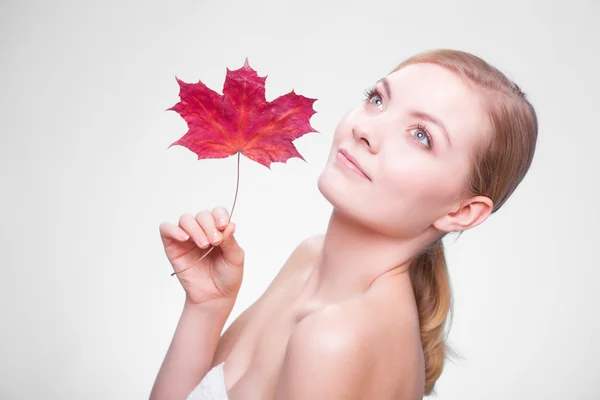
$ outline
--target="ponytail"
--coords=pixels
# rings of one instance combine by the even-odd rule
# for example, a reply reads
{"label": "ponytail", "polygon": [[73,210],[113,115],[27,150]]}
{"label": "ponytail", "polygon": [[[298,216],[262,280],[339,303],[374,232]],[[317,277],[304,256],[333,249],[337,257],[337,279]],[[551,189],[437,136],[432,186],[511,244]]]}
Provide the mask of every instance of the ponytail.
{"label": "ponytail", "polygon": [[447,351],[455,353],[447,344],[444,329],[448,314],[452,311],[451,290],[442,240],[440,238],[417,256],[413,261],[409,269],[410,276],[419,316],[420,332],[425,364],[425,386],[424,390],[425,396],[434,393],[433,388],[443,369]]}

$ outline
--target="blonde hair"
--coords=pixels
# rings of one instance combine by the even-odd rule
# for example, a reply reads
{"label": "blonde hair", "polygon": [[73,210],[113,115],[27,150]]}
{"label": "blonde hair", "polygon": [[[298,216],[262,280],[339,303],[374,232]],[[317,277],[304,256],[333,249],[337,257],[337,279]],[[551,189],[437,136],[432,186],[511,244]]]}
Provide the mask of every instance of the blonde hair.
{"label": "blonde hair", "polygon": [[[496,212],[501,207],[523,179],[531,164],[536,146],[538,126],[535,110],[519,87],[498,70],[477,56],[462,51],[446,49],[434,49],[416,55],[402,62],[393,72],[412,64],[427,63],[439,65],[453,72],[475,86],[481,95],[490,121],[491,132],[482,132],[481,139],[473,148],[471,173],[464,185],[464,193],[489,197],[494,204],[492,212]],[[425,249],[414,258],[410,267],[410,275],[419,315],[421,341],[425,360],[425,396],[434,393],[434,385],[442,372],[447,353],[456,354],[447,342],[444,330],[448,316],[453,313],[451,288],[441,237]]]}

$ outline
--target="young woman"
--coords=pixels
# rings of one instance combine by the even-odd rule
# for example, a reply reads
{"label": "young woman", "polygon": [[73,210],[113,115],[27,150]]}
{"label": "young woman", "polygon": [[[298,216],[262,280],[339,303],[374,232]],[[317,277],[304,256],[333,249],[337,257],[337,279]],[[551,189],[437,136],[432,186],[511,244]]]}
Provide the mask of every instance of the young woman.
{"label": "young woman", "polygon": [[242,281],[244,253],[233,236],[235,227],[224,208],[182,215],[177,226],[163,221],[159,228],[168,259],[177,273],[196,261],[211,244],[217,248],[195,266],[177,275],[187,295],[182,315],[152,391],[151,399],[276,399],[280,400],[353,399],[419,399],[431,393],[442,371],[447,348],[444,327],[451,305],[451,294],[441,238],[449,232],[460,232],[477,226],[502,206],[528,171],[535,149],[538,130],[536,113],[517,85],[483,60],[468,53],[447,49],[424,52],[405,61],[368,91],[365,103],[344,116],[336,129],[327,163],[317,182],[319,190],[334,207],[325,234],[308,238],[295,249],[265,293],[219,336],[232,309]]}

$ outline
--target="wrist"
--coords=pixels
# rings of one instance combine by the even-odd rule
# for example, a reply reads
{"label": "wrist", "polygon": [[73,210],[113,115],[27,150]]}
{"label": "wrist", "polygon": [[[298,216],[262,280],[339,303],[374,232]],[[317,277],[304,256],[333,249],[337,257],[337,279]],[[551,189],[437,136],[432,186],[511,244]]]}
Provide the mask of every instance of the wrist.
{"label": "wrist", "polygon": [[188,310],[192,312],[198,312],[211,314],[213,317],[217,318],[222,316],[226,319],[231,312],[234,306],[237,296],[233,298],[225,298],[215,299],[200,303],[195,303],[189,300],[187,296],[184,303],[184,310]]}

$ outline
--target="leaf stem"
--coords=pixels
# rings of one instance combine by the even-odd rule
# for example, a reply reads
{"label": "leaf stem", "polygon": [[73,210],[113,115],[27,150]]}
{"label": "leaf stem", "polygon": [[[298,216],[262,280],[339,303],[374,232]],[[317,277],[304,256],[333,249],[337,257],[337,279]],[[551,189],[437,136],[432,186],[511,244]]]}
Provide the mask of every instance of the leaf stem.
{"label": "leaf stem", "polygon": [[[230,221],[236,204],[239,187],[240,169],[240,164],[241,152],[237,152],[237,170],[236,189],[233,203],[229,217]],[[205,254],[193,263],[187,267],[180,271],[171,273],[171,276],[178,274],[185,271],[193,266],[207,256],[215,247],[211,246]]]}

